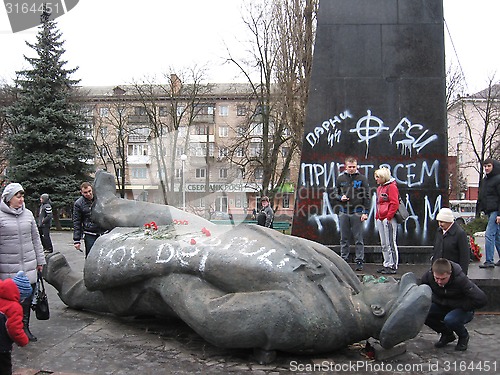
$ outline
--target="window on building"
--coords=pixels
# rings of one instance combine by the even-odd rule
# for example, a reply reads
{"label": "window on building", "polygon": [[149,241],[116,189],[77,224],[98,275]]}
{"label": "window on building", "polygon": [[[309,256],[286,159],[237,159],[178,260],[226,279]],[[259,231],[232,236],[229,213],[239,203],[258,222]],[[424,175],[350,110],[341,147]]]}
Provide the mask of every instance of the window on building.
{"label": "window on building", "polygon": [[100,107],[99,110],[99,115],[102,117],[107,117],[109,114],[109,108],[107,107]]}
{"label": "window on building", "polygon": [[147,111],[146,111],[145,107],[141,106],[138,106],[134,107],[134,114],[138,116],[143,116],[147,115]]}
{"label": "window on building", "polygon": [[199,208],[204,208],[205,206],[205,200],[204,198],[200,198],[200,199],[195,200],[195,206]]}
{"label": "window on building", "polygon": [[123,174],[122,170],[123,169],[119,168],[117,170],[117,178],[121,179]]}
{"label": "window on building", "polygon": [[241,196],[236,196],[235,199],[235,207],[237,208],[241,208],[242,206],[242,200]]}
{"label": "window on building", "polygon": [[285,208],[289,208],[290,206],[290,194],[283,194],[282,201],[282,207]]}
{"label": "window on building", "polygon": [[223,117],[227,117],[228,116],[228,112],[229,112],[228,106],[219,106],[219,115]]}
{"label": "window on building", "polygon": [[249,148],[249,153],[251,157],[260,157],[262,154],[263,148],[263,144],[261,143],[252,143]]}
{"label": "window on building", "polygon": [[212,104],[200,104],[196,106],[195,110],[195,114],[200,115],[213,115],[215,111],[215,106]]}
{"label": "window on building", "polygon": [[246,134],[246,127],[244,126],[239,126],[236,128],[236,132],[238,136],[245,136]]}
{"label": "window on building", "polygon": [[282,147],[281,150],[282,157],[285,158],[287,157],[290,151],[290,148],[288,147]]}
{"label": "window on building", "polygon": [[226,157],[228,156],[228,152],[229,152],[227,147],[219,147],[219,157]]}
{"label": "window on building", "polygon": [[254,176],[255,174],[255,179],[259,180],[262,179],[263,179],[263,175],[264,171],[262,167],[258,167],[255,169]]}
{"label": "window on building", "polygon": [[219,171],[219,178],[224,179],[226,179],[228,176],[228,169],[226,168],[220,168]]}
{"label": "window on building", "polygon": [[168,108],[165,106],[159,106],[159,116],[166,117],[164,116],[168,116]]}
{"label": "window on building", "polygon": [[124,149],[120,146],[117,146],[115,151],[115,155],[120,158],[123,158],[125,156],[123,150]]}
{"label": "window on building", "polygon": [[261,123],[256,123],[258,124],[254,124],[251,126],[251,130],[250,134],[252,135],[257,136],[263,135],[263,124]]}
{"label": "window on building", "polygon": [[194,125],[196,126],[191,126],[192,131],[191,132],[192,135],[207,135],[208,130],[209,132],[209,127],[206,125]]}
{"label": "window on building", "polygon": [[128,147],[128,155],[131,156],[147,156],[148,152],[148,148],[146,144],[129,144]]}
{"label": "window on building", "polygon": [[175,168],[174,171],[174,177],[178,179],[182,177],[182,168]]}
{"label": "window on building", "polygon": [[104,139],[108,134],[108,127],[106,126],[102,126],[99,128],[100,134]]}
{"label": "window on building", "polygon": [[100,149],[100,154],[103,159],[107,158],[109,157],[107,149],[105,146],[102,146]]}
{"label": "window on building", "polygon": [[243,157],[244,155],[244,151],[243,147],[239,147],[236,149],[235,156],[238,157]]}
{"label": "window on building", "polygon": [[205,178],[206,176],[206,169],[204,168],[197,168],[195,171],[195,177],[198,178]]}
{"label": "window on building", "polygon": [[260,115],[269,113],[269,106],[265,105],[258,105],[256,108],[255,113],[256,115]]}
{"label": "window on building", "polygon": [[140,139],[146,138],[148,137],[150,133],[150,129],[148,127],[144,126],[131,126],[129,130],[129,139],[135,140]]}
{"label": "window on building", "polygon": [[177,116],[181,116],[183,114],[185,110],[185,106],[179,105],[177,105],[176,110],[176,112]]}
{"label": "window on building", "polygon": [[219,137],[228,137],[228,126],[219,126]]}
{"label": "window on building", "polygon": [[81,115],[85,116],[86,117],[92,117],[93,115],[93,111],[92,107],[86,106],[82,106],[80,111]]}
{"label": "window on building", "polygon": [[242,105],[238,105],[237,108],[237,116],[245,116],[247,113],[247,107]]}
{"label": "window on building", "polygon": [[131,168],[131,174],[133,179],[146,179],[147,177],[147,168],[143,167],[133,167],[135,168]]}

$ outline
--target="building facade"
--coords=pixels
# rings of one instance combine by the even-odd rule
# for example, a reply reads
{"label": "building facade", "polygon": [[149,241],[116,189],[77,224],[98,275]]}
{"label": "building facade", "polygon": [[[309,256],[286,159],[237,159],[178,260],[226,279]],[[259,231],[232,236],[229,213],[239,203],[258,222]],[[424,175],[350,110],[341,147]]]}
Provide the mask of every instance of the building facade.
{"label": "building facade", "polygon": [[[244,84],[213,84],[188,90],[178,82],[179,87],[154,85],[105,87],[82,87],[81,106],[87,121],[88,136],[94,138],[95,150],[95,169],[105,169],[116,176],[117,190],[124,198],[159,203],[167,203],[211,219],[251,219],[253,211],[259,208],[262,189],[263,170],[258,161],[262,152],[264,132],[258,116],[258,107],[249,90],[249,86]],[[294,205],[294,187],[297,176],[298,152],[287,168],[284,161],[291,149],[286,142],[281,145],[276,167],[278,174],[284,173],[283,184],[267,187],[272,192],[277,216],[284,220],[291,219]]]}
{"label": "building facade", "polygon": [[500,83],[474,94],[458,98],[448,112],[448,153],[450,200],[477,200],[478,196],[481,166],[479,161],[489,157],[500,158]]}

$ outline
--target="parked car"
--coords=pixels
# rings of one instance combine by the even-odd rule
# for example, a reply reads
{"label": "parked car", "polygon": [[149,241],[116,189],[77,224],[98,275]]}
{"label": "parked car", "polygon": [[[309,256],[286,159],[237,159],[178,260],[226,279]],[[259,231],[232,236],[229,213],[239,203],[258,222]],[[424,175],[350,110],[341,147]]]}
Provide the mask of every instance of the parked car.
{"label": "parked car", "polygon": [[215,211],[211,216],[211,220],[231,220],[233,219],[232,214],[230,214],[226,212],[219,211]]}
{"label": "parked car", "polygon": [[450,200],[450,209],[454,212],[455,221],[461,224],[466,224],[475,218],[477,200]]}

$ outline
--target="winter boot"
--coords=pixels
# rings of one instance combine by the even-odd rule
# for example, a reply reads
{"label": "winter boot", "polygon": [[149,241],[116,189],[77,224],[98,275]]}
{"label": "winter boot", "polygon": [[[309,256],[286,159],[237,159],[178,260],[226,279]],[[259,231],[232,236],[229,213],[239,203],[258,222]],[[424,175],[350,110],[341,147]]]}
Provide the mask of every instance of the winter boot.
{"label": "winter boot", "polygon": [[[27,300],[29,301],[23,301],[22,305],[23,309],[23,319],[22,319],[24,327],[24,331],[26,334],[30,342],[36,342],[38,338],[34,336],[30,331],[29,324],[30,320],[31,306],[30,308],[31,303],[31,299]],[[25,302],[29,302],[30,303],[25,303]]]}

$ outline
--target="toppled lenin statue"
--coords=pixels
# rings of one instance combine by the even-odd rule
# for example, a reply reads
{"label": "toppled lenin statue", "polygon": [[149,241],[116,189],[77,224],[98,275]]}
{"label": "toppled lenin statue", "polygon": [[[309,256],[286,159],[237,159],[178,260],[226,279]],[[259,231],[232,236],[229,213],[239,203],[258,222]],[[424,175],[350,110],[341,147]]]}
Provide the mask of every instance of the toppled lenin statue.
{"label": "toppled lenin statue", "polygon": [[[176,316],[182,319],[202,337],[216,346],[230,348],[248,348],[294,352],[329,352],[370,337],[378,338],[383,347],[388,348],[416,336],[422,327],[431,303],[431,292],[427,285],[418,286],[412,273],[404,274],[399,283],[390,277],[386,282],[362,283],[346,262],[325,246],[305,239],[282,234],[275,230],[255,225],[239,225],[228,229],[169,206],[125,200],[116,197],[113,176],[103,171],[98,171],[94,187],[96,202],[93,211],[96,220],[111,231],[97,240],[85,263],[84,276],[71,270],[63,255],[58,252],[49,257],[44,271],[46,280],[56,288],[62,301],[70,307],[126,315],[152,314],[158,316]],[[160,224],[157,230],[146,233],[143,224],[150,221]]]}

